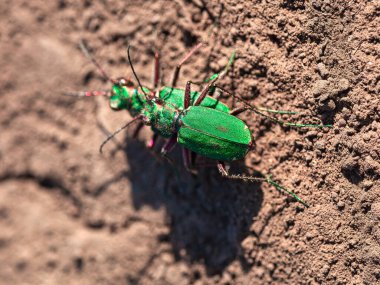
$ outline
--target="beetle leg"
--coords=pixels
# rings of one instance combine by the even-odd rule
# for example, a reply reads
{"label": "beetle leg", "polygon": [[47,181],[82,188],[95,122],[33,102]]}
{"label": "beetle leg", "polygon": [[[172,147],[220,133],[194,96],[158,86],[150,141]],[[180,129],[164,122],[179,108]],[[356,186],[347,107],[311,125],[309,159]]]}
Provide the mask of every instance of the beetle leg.
{"label": "beetle leg", "polygon": [[137,137],[144,125],[143,122],[140,122],[134,131],[132,136],[133,138],[137,138]]}
{"label": "beetle leg", "polygon": [[203,43],[199,43],[194,47],[184,56],[176,67],[173,74],[171,87],[175,87],[177,83],[178,78],[181,67],[198,49],[202,47]]}
{"label": "beetle leg", "polygon": [[230,111],[230,115],[235,116],[236,116],[242,113],[247,110],[249,109],[246,107],[238,107]]}
{"label": "beetle leg", "polygon": [[218,77],[219,77],[219,79],[223,78],[227,73],[231,67],[233,63],[236,53],[236,49],[232,54],[227,64],[223,70],[219,73],[216,73],[214,74],[210,77],[205,79],[204,81],[205,83],[209,82]]}
{"label": "beetle leg", "polygon": [[[212,97],[218,101],[219,101],[222,94],[222,91],[215,85],[214,85],[210,87],[207,95]],[[194,82],[192,81],[191,83],[198,86],[202,86],[204,84],[199,82]],[[216,92],[216,96],[215,94]]]}
{"label": "beetle leg", "polygon": [[[196,158],[196,153],[186,148],[182,147],[182,153],[184,164],[185,169],[191,173],[193,174],[197,174],[197,172],[196,167],[199,166],[194,163]],[[215,166],[214,164],[213,166]]]}
{"label": "beetle leg", "polygon": [[266,177],[258,177],[250,176],[235,174],[229,174],[228,170],[225,167],[225,165],[223,161],[219,161],[217,166],[219,171],[223,177],[225,177],[229,179],[240,180],[252,182],[266,182],[271,185],[275,187],[280,193],[285,192],[287,193],[298,201],[306,207],[310,207],[306,203],[293,192],[284,187],[280,185],[276,182],[272,180],[270,175],[266,175]]}
{"label": "beetle leg", "polygon": [[158,51],[155,51],[154,61],[153,82],[154,89],[157,89],[159,83],[160,77],[160,70],[159,55]]}
{"label": "beetle leg", "polygon": [[188,170],[190,170],[192,167],[191,155],[191,151],[190,150],[183,147],[182,148],[182,154],[185,168]]}
{"label": "beetle leg", "polygon": [[225,167],[225,163],[221,161],[219,161],[217,165],[218,169],[222,176],[227,177],[228,177],[229,174],[228,173]]}
{"label": "beetle leg", "polygon": [[243,175],[231,174],[229,173],[225,166],[225,163],[222,161],[218,161],[217,167],[222,176],[227,178],[237,180],[241,180],[253,182],[267,182],[267,179],[262,177],[247,176]]}
{"label": "beetle leg", "polygon": [[158,134],[154,133],[152,137],[147,144],[147,148],[149,149],[153,149],[156,143],[158,138]]}
{"label": "beetle leg", "polygon": [[191,83],[193,82],[189,81],[186,84],[185,90],[184,103],[184,109],[186,109],[190,106],[191,96]]}
{"label": "beetle leg", "polygon": [[296,123],[283,121],[276,118],[263,113],[263,111],[268,111],[268,109],[265,109],[257,107],[249,103],[243,99],[239,96],[232,93],[218,86],[217,88],[218,88],[230,96],[237,99],[244,104],[245,107],[253,112],[266,118],[282,126],[299,127],[310,127],[315,128],[332,127],[332,125],[328,124],[325,125],[321,124],[298,124]]}
{"label": "beetle leg", "polygon": [[161,155],[166,156],[166,154],[170,152],[174,147],[177,143],[177,138],[178,134],[176,133],[171,137],[169,139],[164,145],[161,150]]}
{"label": "beetle leg", "polygon": [[211,87],[215,85],[214,84],[218,79],[218,77],[214,78],[210,83],[208,83],[202,91],[200,96],[198,98],[194,104],[194,106],[196,106],[200,105],[207,95],[208,94]]}
{"label": "beetle leg", "polygon": [[190,157],[191,165],[194,165],[196,163],[197,155],[195,152],[191,151],[190,152]]}

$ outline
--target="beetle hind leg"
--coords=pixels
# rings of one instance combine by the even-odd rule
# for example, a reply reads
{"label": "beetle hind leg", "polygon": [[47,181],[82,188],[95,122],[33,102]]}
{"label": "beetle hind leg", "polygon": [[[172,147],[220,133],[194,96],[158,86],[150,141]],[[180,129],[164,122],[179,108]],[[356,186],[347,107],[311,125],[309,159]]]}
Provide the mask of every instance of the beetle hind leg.
{"label": "beetle hind leg", "polygon": [[230,174],[226,168],[224,163],[223,161],[219,161],[217,166],[219,171],[223,177],[230,179],[237,180],[242,180],[248,182],[265,182],[275,187],[277,191],[281,192],[279,193],[285,192],[294,198],[306,207],[309,207],[307,203],[306,203],[293,192],[290,190],[280,185],[276,182],[272,180],[270,175],[266,175],[265,177],[260,177],[250,176],[235,174]]}

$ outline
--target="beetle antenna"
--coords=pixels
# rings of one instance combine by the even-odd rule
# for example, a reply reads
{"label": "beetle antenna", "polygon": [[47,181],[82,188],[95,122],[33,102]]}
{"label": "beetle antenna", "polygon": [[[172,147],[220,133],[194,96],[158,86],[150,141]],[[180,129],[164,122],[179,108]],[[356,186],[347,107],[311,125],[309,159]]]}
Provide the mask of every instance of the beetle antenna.
{"label": "beetle antenna", "polygon": [[88,91],[70,92],[63,92],[63,95],[68,96],[79,97],[83,97],[100,96],[105,96],[109,97],[111,96],[111,92],[108,90],[106,91]]}
{"label": "beetle antenna", "polygon": [[131,45],[128,45],[127,53],[128,55],[128,60],[134,76],[136,79],[141,90],[144,94],[149,101],[149,97],[150,98],[148,95],[144,90],[138,77],[136,73],[133,65],[132,62],[130,54],[130,51]]}
{"label": "beetle antenna", "polygon": [[81,39],[79,43],[79,46],[82,51],[87,58],[95,65],[103,77],[105,79],[109,81],[114,84],[117,82],[116,80],[112,79],[111,78],[102,67],[96,60],[92,54],[90,52],[86,46],[83,39]]}
{"label": "beetle antenna", "polygon": [[115,136],[123,130],[130,126],[130,125],[143,118],[143,115],[140,115],[134,118],[123,126],[118,129],[113,133],[106,138],[100,146],[99,151],[101,154],[103,149],[103,148],[105,144],[109,141]]}

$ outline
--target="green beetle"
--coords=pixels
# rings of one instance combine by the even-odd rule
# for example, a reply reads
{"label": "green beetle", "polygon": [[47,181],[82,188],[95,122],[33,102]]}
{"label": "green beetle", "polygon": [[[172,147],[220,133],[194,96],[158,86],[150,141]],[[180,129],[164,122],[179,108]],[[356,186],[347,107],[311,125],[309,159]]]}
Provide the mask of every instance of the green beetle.
{"label": "green beetle", "polygon": [[244,106],[233,110],[215,98],[208,95],[216,88],[215,83],[225,74],[232,63],[235,53],[234,53],[225,69],[219,74],[215,74],[206,81],[206,85],[201,92],[191,92],[191,81],[187,82],[185,89],[174,88],[176,85],[181,66],[203,44],[198,44],[180,61],[175,70],[171,86],[157,89],[159,81],[159,64],[157,52],[155,57],[154,88],[159,91],[154,92],[147,88],[142,86],[133,67],[130,57],[130,47],[128,47],[128,59],[135,77],[138,83],[141,93],[131,80],[124,78],[116,80],[111,79],[91,55],[82,42],[81,47],[86,56],[93,62],[104,77],[113,84],[111,91],[99,91],[72,93],[67,95],[84,96],[91,96],[104,95],[110,97],[110,107],[115,110],[128,110],[134,118],[111,135],[100,145],[100,152],[107,142],[118,133],[135,122],[140,121],[140,125],[150,125],[155,135],[149,144],[152,148],[158,135],[168,139],[160,151],[165,157],[177,143],[183,150],[183,157],[186,168],[191,169],[194,155],[199,155],[217,161],[217,166],[220,172],[224,177],[249,181],[259,181],[266,182],[287,193],[306,206],[308,205],[291,191],[274,182],[269,176],[259,177],[229,174],[224,164],[226,162],[243,159],[252,147],[252,139],[251,132],[246,124],[235,116],[242,112],[250,110],[284,126],[307,127],[331,127],[331,125],[319,125],[297,124],[282,121],[263,113],[263,111],[281,114],[293,114],[293,112],[270,110],[256,107],[244,101],[241,97],[226,91],[219,87],[218,88],[242,102]]}

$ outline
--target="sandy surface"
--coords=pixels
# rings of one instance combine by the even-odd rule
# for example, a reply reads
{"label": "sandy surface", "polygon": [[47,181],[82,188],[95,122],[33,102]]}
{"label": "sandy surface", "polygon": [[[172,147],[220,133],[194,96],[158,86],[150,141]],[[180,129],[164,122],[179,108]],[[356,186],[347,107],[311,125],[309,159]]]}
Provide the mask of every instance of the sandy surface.
{"label": "sandy surface", "polygon": [[[0,3],[0,125],[0,284],[373,284],[380,283],[380,118],[379,1],[279,1],[198,1],[134,1],[14,0]],[[190,60],[181,73],[179,86],[183,87],[187,80],[200,80],[224,67],[233,50],[237,49],[237,58],[230,73],[221,83],[225,88],[242,95],[252,103],[273,108],[300,111],[292,120],[308,123],[333,123],[333,129],[318,130],[281,128],[261,117],[248,113],[242,116],[254,133],[257,148],[241,163],[232,164],[233,170],[251,173],[245,166],[264,172],[270,171],[281,184],[293,189],[312,206],[308,210],[268,186],[225,181],[214,168],[200,168],[198,176],[192,176],[179,166],[177,170],[144,146],[150,134],[148,128],[135,140],[131,138],[132,130],[122,134],[106,146],[104,155],[99,155],[98,148],[108,132],[117,128],[132,118],[127,113],[111,111],[105,98],[70,98],[61,95],[63,91],[105,89],[109,87],[77,47],[81,38],[85,39],[95,56],[113,77],[131,76],[126,57],[126,46],[132,43],[134,63],[143,83],[150,86],[154,49],[160,50],[164,81],[168,82],[173,68],[188,49],[200,41],[207,41],[209,45]],[[172,158],[180,165],[179,151],[174,151]],[[232,105],[237,103],[226,97],[222,99]]]}

